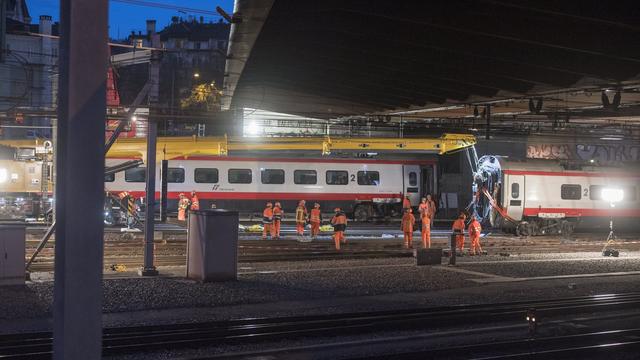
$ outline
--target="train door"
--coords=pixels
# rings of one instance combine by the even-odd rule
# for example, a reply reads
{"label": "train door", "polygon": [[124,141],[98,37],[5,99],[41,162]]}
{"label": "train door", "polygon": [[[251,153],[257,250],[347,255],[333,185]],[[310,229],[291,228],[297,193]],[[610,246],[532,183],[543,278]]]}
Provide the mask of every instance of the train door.
{"label": "train door", "polygon": [[509,215],[516,220],[521,220],[523,215],[523,211],[525,204],[525,175],[509,175],[508,180],[508,187],[505,192],[508,196],[509,200],[507,209]]}
{"label": "train door", "polygon": [[420,199],[420,167],[416,165],[403,165],[404,183],[404,195],[409,196],[410,201],[413,206],[418,206]]}
{"label": "train door", "polygon": [[436,199],[436,194],[437,190],[436,186],[435,165],[428,165],[421,168],[421,196],[426,198],[426,195],[431,194],[434,199]]}

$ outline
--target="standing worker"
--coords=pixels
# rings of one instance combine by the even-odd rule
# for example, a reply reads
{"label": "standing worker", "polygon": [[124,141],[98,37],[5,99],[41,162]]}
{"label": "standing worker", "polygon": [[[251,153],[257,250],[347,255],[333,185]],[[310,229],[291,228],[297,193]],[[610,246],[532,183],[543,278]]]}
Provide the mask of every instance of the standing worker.
{"label": "standing worker", "polygon": [[464,248],[464,237],[465,221],[466,217],[464,213],[461,213],[458,218],[458,219],[454,221],[452,228],[453,231],[456,236],[456,247],[462,254],[462,252]]}
{"label": "standing worker", "polygon": [[427,194],[426,202],[427,206],[426,207],[429,219],[430,219],[430,228],[433,227],[433,223],[436,211],[436,206],[435,202],[432,198],[431,194]]}
{"label": "standing worker", "polygon": [[411,208],[406,208],[403,217],[402,216],[401,228],[404,234],[404,244],[405,248],[409,249],[411,247],[412,243],[413,227],[415,223],[415,217],[412,213]]}
{"label": "standing worker", "polygon": [[311,227],[311,236],[312,240],[316,240],[318,235],[320,231],[320,225],[322,221],[321,212],[319,203],[315,203],[313,208],[310,213],[310,219],[309,219]]}
{"label": "standing worker", "polygon": [[179,195],[178,212],[178,220],[181,221],[186,221],[187,213],[188,208],[190,203],[188,197],[187,199],[184,193],[180,193]]}
{"label": "standing worker", "polygon": [[304,227],[305,227],[308,215],[305,205],[306,204],[305,200],[300,200],[300,201],[296,210],[296,230],[298,237],[298,241],[302,242],[305,241],[304,236]]}
{"label": "standing worker", "polygon": [[480,237],[482,228],[480,224],[477,220],[475,216],[471,216],[471,222],[468,227],[468,231],[470,239],[471,245],[471,250],[470,248],[471,255],[476,255],[476,250],[478,255],[482,255],[482,249],[480,245]]}
{"label": "standing worker", "polygon": [[120,201],[121,209],[124,208],[126,216],[126,224],[129,229],[133,228],[136,221],[136,211],[135,198],[128,192],[125,191],[118,194]]}
{"label": "standing worker", "polygon": [[422,216],[422,214],[427,212],[428,208],[427,199],[426,197],[423,197],[418,207],[418,211],[421,218]]}
{"label": "standing worker", "polygon": [[199,199],[195,191],[195,190],[191,192],[191,198],[190,211],[199,210]]}
{"label": "standing worker", "polygon": [[271,239],[272,235],[273,212],[272,206],[273,208],[272,202],[267,202],[266,207],[263,211],[263,227],[262,240],[266,240],[268,234]]}
{"label": "standing worker", "polygon": [[420,215],[421,223],[421,235],[423,248],[430,248],[431,243],[430,240],[430,229],[431,227],[429,213],[426,208],[421,211]]}
{"label": "standing worker", "polygon": [[273,222],[272,231],[271,233],[273,238],[279,241],[280,237],[281,221],[283,217],[283,213],[281,205],[279,202],[275,202],[273,210]]}
{"label": "standing worker", "polygon": [[336,250],[340,250],[340,246],[341,242],[346,243],[346,239],[344,234],[346,230],[347,220],[346,216],[344,212],[342,212],[340,208],[335,208],[335,214],[331,220],[331,224],[333,225],[334,230],[334,234],[333,236]]}
{"label": "standing worker", "polygon": [[406,195],[403,200],[402,206],[404,211],[408,208],[410,209],[412,205],[408,195]]}

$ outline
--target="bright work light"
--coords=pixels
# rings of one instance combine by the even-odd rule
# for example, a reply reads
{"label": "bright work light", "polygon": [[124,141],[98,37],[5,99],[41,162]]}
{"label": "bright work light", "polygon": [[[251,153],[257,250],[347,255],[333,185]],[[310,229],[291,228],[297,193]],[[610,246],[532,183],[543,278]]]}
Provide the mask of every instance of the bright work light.
{"label": "bright work light", "polygon": [[615,203],[622,201],[624,196],[624,192],[622,189],[616,188],[603,188],[601,194],[602,199],[609,202],[613,205]]}
{"label": "bright work light", "polygon": [[2,183],[6,182],[8,177],[7,170],[8,169],[0,168],[0,183]]}

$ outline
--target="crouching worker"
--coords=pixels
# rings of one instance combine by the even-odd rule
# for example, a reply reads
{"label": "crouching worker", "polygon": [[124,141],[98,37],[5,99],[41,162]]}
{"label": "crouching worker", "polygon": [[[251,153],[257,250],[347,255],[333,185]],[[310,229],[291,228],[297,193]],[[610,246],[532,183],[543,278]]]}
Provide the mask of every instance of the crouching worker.
{"label": "crouching worker", "polygon": [[401,224],[401,228],[404,234],[404,245],[407,249],[411,247],[412,243],[413,228],[415,223],[415,218],[412,212],[412,208],[405,208],[405,211],[402,220]]}
{"label": "crouching worker", "polygon": [[341,241],[346,243],[346,239],[344,233],[346,230],[347,220],[346,216],[344,212],[342,212],[340,208],[335,208],[335,214],[331,220],[331,224],[333,225],[334,229],[334,234],[333,236],[336,250],[340,250]]}

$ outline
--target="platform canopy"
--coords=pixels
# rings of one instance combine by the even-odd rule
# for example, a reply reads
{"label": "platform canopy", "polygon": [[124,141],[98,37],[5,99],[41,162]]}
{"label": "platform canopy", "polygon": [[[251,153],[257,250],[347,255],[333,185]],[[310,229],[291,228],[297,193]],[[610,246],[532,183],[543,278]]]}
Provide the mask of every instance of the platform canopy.
{"label": "platform canopy", "polygon": [[563,1],[451,0],[447,1],[241,0],[236,2],[236,21],[232,26],[225,82],[226,108],[248,107],[325,117],[360,114],[386,114],[414,109],[461,110],[455,106],[510,99],[525,99],[515,105],[527,110],[529,98],[539,96],[567,99],[576,94],[576,105],[601,106],[600,91],[605,89],[620,90],[624,101],[640,102],[640,20],[640,5],[631,1],[609,1],[571,0]]}

